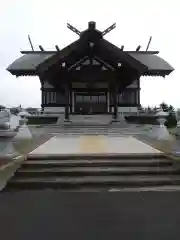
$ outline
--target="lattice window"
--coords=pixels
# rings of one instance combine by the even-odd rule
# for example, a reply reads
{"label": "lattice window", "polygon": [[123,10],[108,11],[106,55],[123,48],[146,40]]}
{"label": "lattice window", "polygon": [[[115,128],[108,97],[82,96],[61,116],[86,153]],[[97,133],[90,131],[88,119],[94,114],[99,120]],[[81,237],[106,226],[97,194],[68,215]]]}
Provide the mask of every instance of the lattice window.
{"label": "lattice window", "polygon": [[[117,95],[117,103],[120,104],[136,104],[137,102],[137,91],[126,91]],[[113,100],[112,98],[112,102],[113,104]]]}

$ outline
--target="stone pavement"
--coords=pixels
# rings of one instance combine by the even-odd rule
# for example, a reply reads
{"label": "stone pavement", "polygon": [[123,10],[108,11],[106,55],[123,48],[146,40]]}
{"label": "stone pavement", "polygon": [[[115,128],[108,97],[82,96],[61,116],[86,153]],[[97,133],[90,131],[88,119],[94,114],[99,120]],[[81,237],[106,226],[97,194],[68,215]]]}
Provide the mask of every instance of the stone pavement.
{"label": "stone pavement", "polygon": [[91,154],[89,155],[98,154],[118,154],[122,155],[129,154],[161,154],[161,152],[142,142],[130,136],[108,137],[109,136],[97,135],[91,136],[85,135],[87,136],[68,137],[58,136],[54,137],[30,153],[29,155],[51,155],[55,154],[64,155],[74,155]]}

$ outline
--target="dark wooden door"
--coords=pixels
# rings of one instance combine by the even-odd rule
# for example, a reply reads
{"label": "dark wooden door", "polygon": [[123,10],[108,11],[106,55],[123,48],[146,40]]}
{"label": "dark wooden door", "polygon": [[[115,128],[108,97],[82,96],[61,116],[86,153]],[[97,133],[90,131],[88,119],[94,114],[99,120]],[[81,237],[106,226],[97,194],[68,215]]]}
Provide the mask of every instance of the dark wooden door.
{"label": "dark wooden door", "polygon": [[75,96],[75,113],[80,114],[100,114],[107,113],[107,96],[106,92],[89,92],[85,93],[80,92],[82,93],[76,93]]}

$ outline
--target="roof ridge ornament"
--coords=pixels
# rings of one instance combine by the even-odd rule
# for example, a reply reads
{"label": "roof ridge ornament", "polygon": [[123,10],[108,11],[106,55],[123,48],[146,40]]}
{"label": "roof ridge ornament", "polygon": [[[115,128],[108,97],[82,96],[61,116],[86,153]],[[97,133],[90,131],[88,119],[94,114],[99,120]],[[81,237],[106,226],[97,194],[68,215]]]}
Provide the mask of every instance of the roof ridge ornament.
{"label": "roof ridge ornament", "polygon": [[56,50],[59,51],[60,51],[60,49],[58,45],[55,45]]}
{"label": "roof ridge ornament", "polygon": [[152,40],[152,36],[150,36],[148,44],[146,49],[146,53],[148,51],[150,44]]}
{"label": "roof ridge ornament", "polygon": [[34,49],[31,39],[30,35],[28,35],[28,38],[32,51],[34,51]]}
{"label": "roof ridge ornament", "polygon": [[44,51],[44,49],[40,44],[39,46],[40,50],[43,51]]}
{"label": "roof ridge ornament", "polygon": [[141,46],[140,45],[136,48],[136,52],[138,52],[140,50]]}
{"label": "roof ridge ornament", "polygon": [[122,52],[124,49],[124,45],[122,45],[120,49]]}
{"label": "roof ridge ornament", "polygon": [[106,35],[108,33],[113,30],[116,26],[116,23],[113,24],[102,32],[102,36]]}
{"label": "roof ridge ornament", "polygon": [[72,31],[75,33],[80,36],[81,34],[81,32],[76,28],[71,25],[72,24],[67,23],[67,27]]}
{"label": "roof ridge ornament", "polygon": [[[68,28],[79,36],[80,36],[82,32],[78,30],[78,29],[71,25],[72,24],[67,23],[67,26]],[[101,32],[102,37],[103,36],[110,32],[111,31],[116,27],[116,23],[113,24],[109,27],[105,29],[105,30]],[[88,30],[92,30],[90,31],[96,30],[96,22],[92,21],[88,22]]]}

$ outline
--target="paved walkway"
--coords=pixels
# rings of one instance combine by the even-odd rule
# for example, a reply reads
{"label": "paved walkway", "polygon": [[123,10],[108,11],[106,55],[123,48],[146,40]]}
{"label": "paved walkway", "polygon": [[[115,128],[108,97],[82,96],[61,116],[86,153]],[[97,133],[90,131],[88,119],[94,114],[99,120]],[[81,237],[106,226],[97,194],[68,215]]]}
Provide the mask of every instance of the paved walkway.
{"label": "paved walkway", "polygon": [[[123,239],[132,240],[130,239],[160,240],[179,239],[180,231],[179,225],[180,219],[180,192],[116,192],[68,192],[45,190],[47,191],[29,191],[9,193],[0,193],[0,223],[1,236],[8,240],[12,239],[16,240],[41,239],[45,240],[48,239],[95,239]],[[125,153],[161,153],[161,152],[140,141],[132,137],[119,137],[93,136],[84,136],[82,137],[54,137],[30,153],[33,154],[50,154],[54,153],[59,154],[90,153],[116,153],[120,154]]]}
{"label": "paved walkway", "polygon": [[101,135],[93,136],[65,137],[57,136],[52,138],[48,141],[30,153],[30,155],[37,154],[57,154],[64,155],[70,154],[74,155],[79,154],[160,154],[161,152],[154,148],[132,137],[126,137],[128,136],[120,137],[110,137]]}
{"label": "paved walkway", "polygon": [[118,192],[114,193],[106,192],[83,192],[79,193],[71,192],[65,193],[58,191],[45,190],[47,191],[34,191],[7,193],[0,194],[0,227],[2,239],[13,240],[30,240],[34,239],[53,240],[59,239],[66,240],[78,239],[79,240],[117,240],[121,239],[126,240],[179,240],[180,232],[180,192]]}

